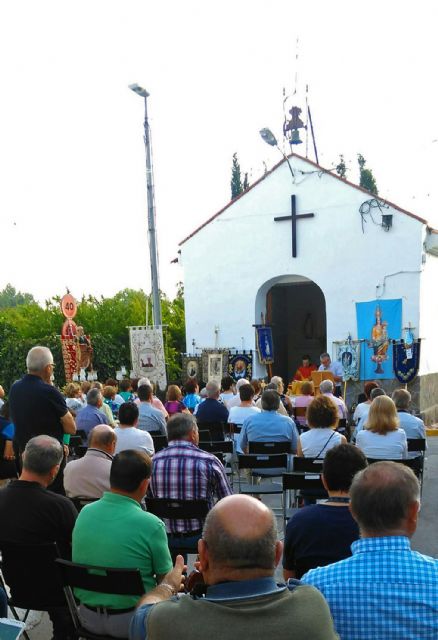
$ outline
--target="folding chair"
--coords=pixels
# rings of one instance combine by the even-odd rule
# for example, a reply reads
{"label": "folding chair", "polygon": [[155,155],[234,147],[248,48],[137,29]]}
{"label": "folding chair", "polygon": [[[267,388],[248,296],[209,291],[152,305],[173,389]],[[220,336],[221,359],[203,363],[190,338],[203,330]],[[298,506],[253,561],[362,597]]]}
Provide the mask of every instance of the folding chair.
{"label": "folding chair", "polygon": [[[308,458],[295,456],[293,459],[292,468],[293,472],[296,473],[306,474],[308,480],[309,479],[316,474],[322,474],[323,459],[319,458]],[[298,489],[297,490],[294,497],[294,501],[297,505],[300,498],[305,498],[315,500],[327,498],[328,495],[321,482],[318,488],[313,488],[310,486],[304,486]]]}
{"label": "folding chair", "polygon": [[347,441],[350,441],[350,431],[347,420],[346,418],[341,418],[338,420],[338,424],[336,430],[337,432],[346,437]]}
{"label": "folding chair", "polygon": [[407,466],[415,473],[420,482],[420,492],[422,492],[422,472],[423,464],[422,459],[418,458],[394,459],[383,459],[367,458],[368,464],[372,464],[378,462],[386,461],[393,462]]}
{"label": "folding chair", "polygon": [[[283,494],[283,492],[281,484],[272,482],[258,484],[254,483],[254,479],[262,474],[267,472],[270,477],[274,477],[281,476],[283,472],[287,471],[288,461],[288,456],[286,453],[274,454],[269,454],[264,453],[260,454],[238,455],[238,465],[239,473],[238,477],[239,483],[239,493],[254,495]],[[242,484],[240,470],[249,469],[251,473],[251,483]]]}
{"label": "folding chair", "polygon": [[93,633],[84,628],[80,623],[77,604],[72,589],[76,587],[90,591],[111,594],[137,596],[143,595],[145,590],[139,569],[108,568],[74,563],[61,559],[56,559],[56,565],[60,581],[63,586],[65,596],[76,633],[78,638],[84,638],[88,640],[114,640],[113,636],[102,635]]}
{"label": "folding chair", "polygon": [[96,501],[98,499],[96,498],[92,498],[84,496],[74,496],[76,497],[71,497],[69,498],[74,505],[79,514],[83,507]]}
{"label": "folding chair", "polygon": [[[195,519],[204,521],[208,513],[209,509],[208,501],[206,499],[192,500],[182,500],[170,498],[154,498],[146,496],[145,500],[147,511],[155,515],[162,520],[188,520]],[[188,545],[185,547],[183,542],[176,547],[172,544],[171,536],[168,542],[171,553],[173,557],[179,553],[197,553],[197,545]],[[167,534],[177,538],[181,541],[186,537],[193,537],[192,532],[187,532],[187,535],[183,534]],[[199,537],[201,536],[201,532],[199,532]]]}
{"label": "folding chair", "polygon": [[166,436],[161,434],[160,435],[156,435],[151,433],[152,441],[153,439],[154,448],[156,453],[161,450],[167,447],[168,445],[168,441]]}
{"label": "folding chair", "polygon": [[234,484],[233,469],[234,440],[223,440],[225,441],[207,442],[199,441],[199,448],[207,452],[214,454],[221,461],[224,466],[225,472],[233,488]]}
{"label": "folding chair", "polygon": [[210,430],[206,429],[200,429],[202,430],[198,430],[199,436],[199,443],[211,443],[212,440]]}
{"label": "folding chair", "polygon": [[210,434],[211,441],[221,441],[225,440],[225,424],[221,422],[209,421],[199,421],[197,422],[199,430],[208,430]]}
{"label": "folding chair", "polygon": [[417,464],[414,471],[419,479],[421,487],[421,491],[422,493],[424,469],[425,453],[427,445],[425,438],[419,438],[411,439],[407,439],[409,453],[418,452],[419,455],[411,459],[415,460]]}
{"label": "folding chair", "polygon": [[[320,473],[313,471],[313,473],[309,472],[306,473],[293,471],[291,472],[283,473],[282,477],[283,505],[283,517],[285,525],[292,514],[289,505],[292,503],[295,510],[298,506],[298,502],[301,492],[310,492],[320,491],[322,495],[324,491]],[[294,496],[293,501],[290,501],[290,492],[293,492]]]}
{"label": "folding chair", "polygon": [[[22,621],[26,623],[30,610],[45,611],[66,606],[62,584],[59,579],[55,565],[55,560],[60,556],[55,543],[37,544],[18,544],[4,541],[0,541],[0,548],[2,556],[2,573],[4,578],[1,582],[0,586],[8,585],[11,594],[7,601],[15,619],[20,620],[16,608],[26,610]],[[23,631],[24,637],[29,640],[29,636]]]}

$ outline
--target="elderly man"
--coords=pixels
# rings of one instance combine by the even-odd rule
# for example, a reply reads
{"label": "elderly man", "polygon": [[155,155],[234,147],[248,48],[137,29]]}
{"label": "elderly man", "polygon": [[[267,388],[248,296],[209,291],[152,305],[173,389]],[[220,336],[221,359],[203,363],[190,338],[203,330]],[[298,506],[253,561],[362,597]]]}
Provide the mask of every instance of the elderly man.
{"label": "elderly man", "polygon": [[411,550],[409,540],[415,532],[420,505],[420,489],[418,481],[413,472],[404,465],[382,461],[371,465],[356,475],[350,488],[351,511],[360,528],[361,539],[352,544],[352,557],[325,567],[313,569],[303,576],[303,582],[317,587],[328,601],[340,638],[353,638],[357,640],[402,638],[406,640],[414,640],[438,637],[438,561]]}
{"label": "elderly man", "polygon": [[275,569],[281,557],[282,544],[277,538],[276,523],[272,511],[261,502],[248,496],[238,495],[222,499],[210,512],[206,520],[202,538],[199,542],[199,567],[205,584],[204,597],[186,595],[174,597],[180,586],[183,563],[182,557],[178,556],[174,569],[164,578],[164,583],[145,595],[140,602],[131,626],[131,640],[157,640],[174,637],[177,626],[179,640],[201,640],[208,634],[233,640],[250,637],[254,640],[265,640],[271,638],[278,640],[330,640],[337,638],[326,602],[316,590],[305,586],[278,584],[274,577]]}
{"label": "elderly man", "polygon": [[280,397],[277,391],[270,389],[263,392],[261,400],[261,405],[262,409],[261,413],[251,415],[244,420],[238,442],[238,450],[242,452],[246,451],[248,447],[248,443],[252,441],[267,442],[290,442],[291,446],[291,453],[295,453],[297,449],[298,439],[298,432],[294,421],[290,418],[277,413],[280,403]]}
{"label": "elderly man", "polygon": [[[167,426],[169,446],[155,454],[150,489],[151,496],[159,498],[170,498],[191,500],[207,499],[210,507],[218,500],[232,493],[222,465],[215,456],[199,449],[199,435],[196,420],[193,415],[180,413],[173,416],[169,419]],[[194,545],[201,534],[203,522],[199,520],[174,520],[166,522],[166,527],[174,549],[178,544],[179,540],[184,547]]]}
{"label": "elderly man", "polygon": [[[144,497],[148,488],[152,465],[150,457],[145,452],[126,450],[116,455],[112,463],[110,477],[111,491],[105,493],[101,499],[83,508],[78,517],[73,533],[73,562],[101,566],[127,568],[139,568],[146,591],[154,587],[171,568],[172,564],[167,544],[167,539],[163,522],[153,515],[142,510],[140,504]],[[93,633],[119,638],[127,638],[129,624],[139,597],[98,593],[76,588],[75,593],[80,601],[79,614],[82,624]]]}
{"label": "elderly man", "polygon": [[110,426],[102,424],[92,428],[89,437],[89,446],[84,457],[69,462],[64,471],[64,488],[68,497],[84,497],[96,499],[101,498],[104,492],[110,490],[110,471],[116,444],[116,435]]}
{"label": "elderly man", "polygon": [[229,411],[223,403],[219,402],[220,392],[220,385],[214,380],[212,380],[207,383],[206,387],[207,396],[205,400],[198,406],[196,415],[198,422],[219,422],[226,423],[228,419]]}
{"label": "elderly man", "polygon": [[[50,435],[62,443],[65,434],[75,434],[76,428],[74,419],[68,410],[65,399],[52,383],[54,368],[53,355],[47,347],[35,346],[27,353],[26,364],[28,373],[20,380],[14,383],[9,393],[10,415],[15,427],[15,434],[14,441],[20,453],[24,451],[26,444],[32,437],[43,434]],[[63,493],[63,469],[65,465],[65,457],[50,489],[59,493]]]}
{"label": "elderly man", "polygon": [[[281,395],[279,405],[277,411],[279,414],[287,417],[289,415],[282,401],[281,400]],[[264,391],[271,390],[272,390],[278,393],[278,386],[276,382],[270,382],[264,387]],[[262,409],[261,396],[260,397],[255,404],[256,408],[260,409],[261,410]]]}
{"label": "elderly man", "polygon": [[320,393],[330,398],[334,402],[337,407],[338,411],[338,418],[342,419],[346,419],[348,414],[347,408],[342,398],[338,397],[333,394],[334,388],[333,382],[330,380],[325,380],[320,383]]}
{"label": "elderly man", "polygon": [[139,403],[137,404],[139,413],[138,424],[138,428],[141,430],[151,432],[162,435],[167,435],[166,428],[166,421],[162,412],[153,406],[153,391],[151,386],[147,385],[141,385],[137,390]]}
{"label": "elderly man", "polygon": [[[23,455],[23,468],[19,479],[12,481],[0,491],[0,509],[1,537],[3,541],[21,544],[34,544],[56,542],[63,557],[69,557],[72,533],[77,513],[71,501],[67,498],[47,490],[59,470],[63,457],[63,447],[57,439],[45,435],[41,435],[30,439],[27,443]],[[66,640],[69,636],[73,637],[70,618],[67,607],[63,608],[56,607],[48,611],[53,624],[53,631],[55,640]]]}
{"label": "elderly man", "polygon": [[77,414],[76,421],[77,430],[83,430],[88,436],[93,427],[99,424],[108,424],[106,416],[101,409],[103,404],[103,396],[100,390],[96,388],[91,388],[87,394],[87,405]]}
{"label": "elderly man", "polygon": [[[162,412],[165,419],[169,418],[168,413],[163,404],[159,398],[153,394],[152,397],[152,406]],[[137,385],[137,394],[140,387],[145,385],[149,386],[153,389],[153,385],[148,378],[144,377],[139,379]],[[135,401],[136,404],[139,404],[140,400],[137,398]]]}
{"label": "elderly man", "polygon": [[155,451],[152,437],[148,431],[144,431],[138,428],[139,412],[137,406],[133,403],[128,402],[121,405],[119,412],[119,417],[120,425],[114,429],[117,438],[116,453],[129,449],[133,449],[143,451],[149,455],[153,455]]}
{"label": "elderly man", "polygon": [[338,361],[331,361],[331,358],[329,354],[325,352],[320,355],[320,365],[317,371],[330,371],[333,375],[335,383],[335,395],[340,397],[341,393],[341,384],[343,377],[343,369],[342,364]]}
{"label": "elderly man", "polygon": [[[426,439],[426,434],[424,422],[421,419],[414,416],[410,413],[411,395],[409,391],[402,389],[396,389],[392,394],[392,398],[396,406],[398,416],[400,423],[400,428],[404,430],[408,439]],[[408,453],[408,457],[415,457],[421,454],[417,452]]]}
{"label": "elderly man", "polygon": [[[250,384],[248,380],[244,378],[240,378],[237,382],[236,385],[236,394],[233,398],[228,400],[227,403],[227,408],[230,412],[232,407],[236,406],[240,406],[241,399],[240,398],[239,391],[241,387],[247,384]],[[252,404],[255,405],[254,401]]]}

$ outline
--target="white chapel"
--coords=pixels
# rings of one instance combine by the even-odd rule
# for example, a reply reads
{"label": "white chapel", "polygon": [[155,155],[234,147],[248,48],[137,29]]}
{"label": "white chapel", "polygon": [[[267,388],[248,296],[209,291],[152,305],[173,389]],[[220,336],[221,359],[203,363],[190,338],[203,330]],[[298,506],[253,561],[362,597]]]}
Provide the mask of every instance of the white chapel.
{"label": "white chapel", "polygon": [[[322,351],[334,352],[334,345],[348,336],[357,337],[356,303],[374,300],[402,299],[402,327],[411,326],[416,338],[422,339],[419,375],[409,387],[415,399],[415,407],[422,412],[428,423],[438,419],[438,231],[430,227],[425,219],[373,194],[296,154],[283,160],[239,196],[214,215],[182,241],[180,259],[184,274],[187,349],[194,342],[200,347],[242,348],[254,351],[253,377],[266,377],[266,367],[259,363],[255,349],[255,325],[268,320],[272,325],[275,359],[272,371],[289,381],[300,362],[302,354],[309,353],[316,364]],[[389,387],[399,385],[396,380],[388,380]]]}

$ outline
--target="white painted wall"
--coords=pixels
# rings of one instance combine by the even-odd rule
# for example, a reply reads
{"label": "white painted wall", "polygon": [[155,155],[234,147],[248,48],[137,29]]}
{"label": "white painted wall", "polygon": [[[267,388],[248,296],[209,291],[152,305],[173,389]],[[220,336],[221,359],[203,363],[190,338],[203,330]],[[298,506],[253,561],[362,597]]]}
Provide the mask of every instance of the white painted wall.
{"label": "white painted wall", "polygon": [[[243,336],[245,349],[255,349],[253,324],[260,321],[260,312],[265,310],[266,292],[273,284],[307,278],[317,283],[326,297],[328,350],[333,341],[345,339],[348,333],[357,336],[355,302],[371,300],[377,298],[403,298],[403,326],[409,321],[415,326],[419,326],[420,273],[424,224],[393,208],[384,211],[393,214],[393,228],[388,232],[374,224],[368,215],[363,234],[359,207],[369,196],[328,174],[316,172],[314,166],[295,156],[290,160],[296,174],[295,185],[285,162],[181,246],[181,255],[185,276],[186,331],[187,347],[190,351],[193,337],[198,347],[213,347],[215,343],[214,327],[219,326],[219,347],[241,348]],[[297,213],[315,212],[315,217],[298,221],[298,258],[291,257],[291,221],[274,222],[273,217],[290,214],[290,197],[293,192],[297,197]],[[255,367],[254,375],[265,375],[265,367]],[[373,215],[376,222],[382,220],[379,211],[374,209]],[[300,171],[313,171],[305,175]]]}
{"label": "white painted wall", "polygon": [[426,252],[424,267],[421,276],[421,292],[420,311],[419,332],[414,333],[423,339],[421,346],[420,369],[420,375],[437,372],[438,370],[438,333],[437,329],[438,325],[438,257]]}

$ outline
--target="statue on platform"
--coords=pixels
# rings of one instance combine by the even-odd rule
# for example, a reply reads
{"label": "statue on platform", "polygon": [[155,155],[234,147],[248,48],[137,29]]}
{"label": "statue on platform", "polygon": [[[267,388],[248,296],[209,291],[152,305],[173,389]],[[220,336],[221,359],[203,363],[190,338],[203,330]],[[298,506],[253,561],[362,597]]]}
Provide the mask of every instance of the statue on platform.
{"label": "statue on platform", "polygon": [[92,369],[92,359],[93,349],[91,343],[90,336],[85,335],[84,329],[82,326],[78,326],[77,329],[76,342],[77,340],[77,373],[80,373],[81,369],[87,370],[88,368]]}
{"label": "statue on platform", "polygon": [[375,323],[372,328],[371,335],[371,339],[367,345],[373,349],[373,354],[371,357],[372,361],[377,364],[375,372],[380,374],[384,373],[382,366],[382,362],[386,361],[388,358],[387,352],[389,347],[389,340],[387,332],[387,322],[382,320],[382,312],[380,306],[377,306],[375,313]]}

